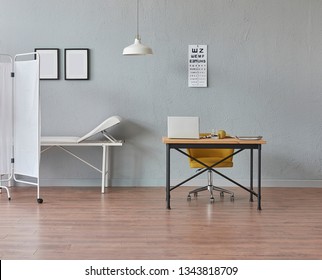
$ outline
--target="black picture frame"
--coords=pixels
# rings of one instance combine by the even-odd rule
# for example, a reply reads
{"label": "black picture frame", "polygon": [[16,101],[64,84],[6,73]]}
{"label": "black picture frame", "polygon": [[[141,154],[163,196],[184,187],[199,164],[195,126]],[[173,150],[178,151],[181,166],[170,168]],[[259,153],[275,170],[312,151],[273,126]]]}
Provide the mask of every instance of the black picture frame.
{"label": "black picture frame", "polygon": [[65,80],[89,80],[89,49],[87,48],[67,48],[65,49],[64,50],[64,66]]}
{"label": "black picture frame", "polygon": [[60,50],[57,48],[36,48],[33,50],[39,54],[40,70],[40,80],[59,80],[59,58]]}

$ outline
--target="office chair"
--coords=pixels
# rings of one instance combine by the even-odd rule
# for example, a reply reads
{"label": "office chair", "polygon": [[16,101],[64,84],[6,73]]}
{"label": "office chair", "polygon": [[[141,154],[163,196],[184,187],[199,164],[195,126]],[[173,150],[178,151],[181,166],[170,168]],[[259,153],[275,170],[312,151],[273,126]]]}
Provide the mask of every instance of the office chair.
{"label": "office chair", "polygon": [[[187,149],[188,154],[192,157],[202,162],[208,166],[211,166],[216,163],[222,160],[233,153],[234,153],[234,149],[193,149],[189,148],[191,149]],[[207,190],[210,192],[210,201],[214,203],[214,198],[213,191],[220,191],[220,197],[224,197],[224,193],[230,194],[231,201],[235,200],[234,199],[234,193],[226,189],[213,185],[213,172],[211,169],[207,169],[208,185],[203,187],[198,188],[189,192],[187,199],[191,201],[191,194],[194,194],[195,197],[197,197],[199,192]],[[229,158],[220,163],[213,167],[214,169],[219,168],[231,168],[233,165],[233,160],[232,162],[233,157],[229,157]],[[197,168],[200,170],[206,168],[206,167],[195,160],[189,157],[189,163],[191,168]]]}

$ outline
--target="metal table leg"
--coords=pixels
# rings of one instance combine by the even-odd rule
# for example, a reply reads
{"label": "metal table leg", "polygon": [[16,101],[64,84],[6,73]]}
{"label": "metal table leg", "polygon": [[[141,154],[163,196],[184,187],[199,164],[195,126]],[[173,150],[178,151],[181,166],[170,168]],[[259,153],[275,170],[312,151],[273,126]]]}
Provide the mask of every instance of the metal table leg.
{"label": "metal table leg", "polygon": [[261,145],[259,145],[258,148],[258,206],[257,210],[261,210]]}
{"label": "metal table leg", "polygon": [[[253,149],[250,149],[250,188],[252,192],[253,190]],[[253,202],[253,195],[254,194],[250,193],[250,200],[248,201]]]}
{"label": "metal table leg", "polygon": [[104,193],[105,191],[106,182],[106,178],[107,168],[106,169],[107,160],[106,155],[107,157],[107,148],[104,144],[102,147],[102,168],[101,173],[102,171],[101,188],[101,193]]}
{"label": "metal table leg", "polygon": [[167,209],[171,209],[170,206],[170,147],[168,143],[166,146],[166,195]]}

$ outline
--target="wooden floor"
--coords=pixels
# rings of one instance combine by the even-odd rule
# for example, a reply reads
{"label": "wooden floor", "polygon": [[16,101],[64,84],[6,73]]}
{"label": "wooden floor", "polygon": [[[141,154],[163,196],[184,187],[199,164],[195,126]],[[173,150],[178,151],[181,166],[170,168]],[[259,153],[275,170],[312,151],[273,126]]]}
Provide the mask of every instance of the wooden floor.
{"label": "wooden floor", "polygon": [[217,194],[215,204],[210,203],[206,192],[190,202],[186,200],[187,191],[192,188],[179,188],[172,192],[171,211],[165,208],[165,188],[109,188],[105,194],[100,194],[100,188],[41,188],[41,196],[44,200],[43,204],[36,204],[36,188],[12,188],[12,201],[8,201],[4,190],[0,197],[0,259],[72,259],[76,260],[105,259],[237,259],[280,259],[322,259],[322,188],[263,188],[263,211],[257,211],[257,202],[250,203],[248,194],[241,189],[235,189],[235,201],[231,202],[228,196],[221,200]]}

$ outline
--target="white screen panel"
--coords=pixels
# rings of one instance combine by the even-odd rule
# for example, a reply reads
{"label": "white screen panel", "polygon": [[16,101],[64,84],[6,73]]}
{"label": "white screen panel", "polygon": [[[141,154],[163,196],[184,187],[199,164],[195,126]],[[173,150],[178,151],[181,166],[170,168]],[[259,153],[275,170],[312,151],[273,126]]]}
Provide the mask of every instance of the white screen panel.
{"label": "white screen panel", "polygon": [[12,63],[0,63],[0,174],[10,174],[10,160],[12,156],[12,128],[13,124],[12,115],[12,77],[11,79]]}
{"label": "white screen panel", "polygon": [[25,175],[39,178],[40,145],[40,135],[39,90],[39,61],[35,60],[15,62],[15,80],[14,103],[14,147],[15,169],[15,174]]}

